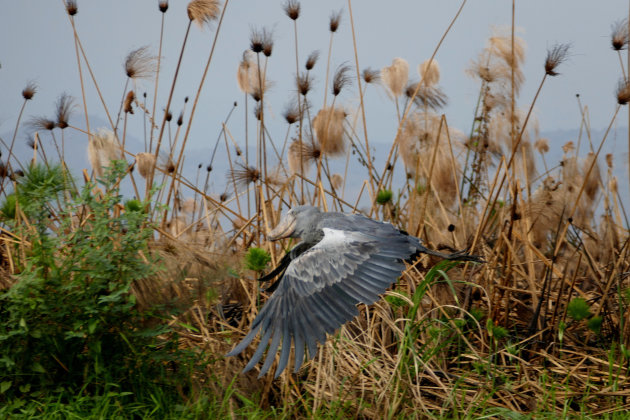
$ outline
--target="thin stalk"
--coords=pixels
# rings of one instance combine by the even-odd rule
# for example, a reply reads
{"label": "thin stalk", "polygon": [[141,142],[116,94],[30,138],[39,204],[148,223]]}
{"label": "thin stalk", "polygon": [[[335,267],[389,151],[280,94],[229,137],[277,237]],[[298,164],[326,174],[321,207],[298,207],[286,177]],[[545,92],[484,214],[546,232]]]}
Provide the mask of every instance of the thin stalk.
{"label": "thin stalk", "polygon": [[114,130],[115,134],[117,132],[118,124],[119,124],[123,106],[129,83],[130,78],[128,77],[127,76],[125,85],[123,91],[117,115]]}
{"label": "thin stalk", "polygon": [[157,65],[155,79],[152,111],[150,136],[149,147],[148,152],[151,152],[152,148],[154,131],[154,124],[156,113],[156,108],[158,91],[161,61],[162,49],[164,30],[165,17],[165,13],[162,13],[159,44],[157,60]]}
{"label": "thin stalk", "polygon": [[211,49],[199,86],[197,90],[184,136],[178,159],[175,165],[175,170],[177,171],[181,162],[186,144],[188,139],[192,123],[194,117],[198,102],[213,56],[225,13],[229,0],[226,0],[223,6],[222,12],[220,17],[218,23]]}
{"label": "thin stalk", "polygon": [[[190,19],[186,28],[185,34],[176,68],[171,87],[160,129],[158,137],[155,153],[156,162],[159,155],[159,152],[162,141],[167,120],[167,116],[169,111],[173,96],[175,88],[176,83],[181,65],[185,48],[192,23]],[[148,178],[148,185],[151,186],[152,185],[155,172],[155,167]]]}
{"label": "thin stalk", "polygon": [[[358,90],[360,97],[360,105],[362,116],[362,120],[364,132],[367,160],[370,176],[373,172],[372,161],[370,154],[368,136],[367,125],[361,80],[356,37],[354,23],[351,0],[348,0],[348,5],[351,28],[353,40],[353,45],[355,61],[355,68],[357,75]],[[380,186],[374,189],[374,181],[372,176],[369,177],[370,183],[370,187],[372,191],[371,201],[376,198],[376,193],[380,188]]]}

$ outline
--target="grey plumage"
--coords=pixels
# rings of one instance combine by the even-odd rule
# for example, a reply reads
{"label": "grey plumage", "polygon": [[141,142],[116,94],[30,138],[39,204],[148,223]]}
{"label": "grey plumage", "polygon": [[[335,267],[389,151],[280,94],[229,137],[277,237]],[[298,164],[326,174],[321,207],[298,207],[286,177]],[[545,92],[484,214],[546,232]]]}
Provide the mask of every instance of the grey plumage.
{"label": "grey plumage", "polygon": [[257,349],[244,371],[252,369],[262,358],[265,351],[269,346],[259,377],[263,376],[271,368],[279,347],[281,353],[275,377],[279,376],[289,363],[291,342],[295,344],[295,373],[301,368],[306,350],[309,359],[313,358],[317,350],[317,342],[324,344],[327,334],[332,334],[338,328],[358,315],[357,303],[373,304],[400,275],[405,268],[404,261],[412,258],[418,253],[426,253],[447,259],[482,262],[480,258],[463,252],[445,254],[425,248],[419,239],[401,232],[390,224],[377,221],[362,216],[331,212],[325,213],[312,206],[300,206],[291,209],[280,223],[268,236],[272,240],[288,237],[299,237],[303,240],[291,250],[282,260],[279,267],[263,279],[268,280],[280,274],[279,280],[274,286],[275,290],[251,325],[251,330],[227,356],[234,356],[242,352],[260,331],[262,337]]}

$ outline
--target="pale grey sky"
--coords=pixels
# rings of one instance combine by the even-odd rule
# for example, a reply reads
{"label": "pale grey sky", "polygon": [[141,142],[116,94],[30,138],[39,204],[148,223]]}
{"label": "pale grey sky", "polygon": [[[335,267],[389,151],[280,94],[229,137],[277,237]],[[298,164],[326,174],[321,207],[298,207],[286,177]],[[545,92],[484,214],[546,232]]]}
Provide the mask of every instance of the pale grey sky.
{"label": "pale grey sky", "polygon": [[[608,126],[615,105],[614,90],[621,73],[617,56],[610,46],[611,23],[628,15],[628,0],[516,0],[516,23],[527,44],[525,72],[526,80],[519,102],[520,106],[528,107],[542,76],[546,49],[556,42],[571,42],[571,58],[559,68],[560,76],[548,80],[537,103],[536,112],[542,130],[578,128],[580,120],[575,94],[580,93],[583,103],[588,106],[592,126],[599,129]],[[3,0],[0,16],[0,133],[12,132],[22,99],[20,93],[27,81],[34,80],[39,86],[38,92],[26,109],[26,115],[53,115],[55,98],[62,92],[68,92],[80,101],[81,94],[71,28],[61,0]],[[203,147],[216,138],[221,122],[235,100],[240,106],[229,125],[238,142],[242,136],[242,96],[236,84],[236,69],[242,53],[249,45],[250,28],[266,26],[273,30],[275,43],[267,74],[276,84],[269,96],[272,134],[283,139],[285,127],[281,114],[292,94],[295,63],[292,22],[282,11],[283,0],[233,0],[229,4],[191,135],[190,146]],[[354,0],[352,4],[356,29],[360,67],[383,68],[397,56],[408,60],[413,74],[417,65],[428,58],[460,5],[459,1],[415,0],[384,2]],[[111,112],[115,113],[118,108],[125,80],[122,63],[130,49],[149,44],[157,52],[161,16],[155,0],[79,0],[76,21],[78,32]],[[470,0],[436,56],[442,71],[441,85],[449,97],[449,104],[444,111],[451,126],[469,132],[478,92],[478,83],[464,74],[465,68],[484,46],[493,25],[509,25],[511,18],[511,2],[506,0]],[[320,108],[325,75],[325,59],[329,42],[328,19],[331,11],[343,9],[342,23],[335,37],[332,56],[333,67],[345,62],[355,66],[347,1],[304,1],[298,22],[300,67],[311,50],[320,49],[321,56],[316,68],[316,91],[312,98],[315,110]],[[192,28],[172,108],[175,115],[179,113],[185,96],[194,96],[209,52],[214,30]],[[166,16],[165,38],[158,104],[164,106],[187,21],[185,0],[172,0]],[[397,129],[394,106],[383,91],[372,90],[366,96],[369,135],[372,141],[391,142]],[[88,86],[88,112],[104,117],[103,109],[90,82],[84,73]],[[142,123],[138,112],[129,129],[136,138],[142,138]],[[356,104],[356,83],[342,96],[345,104]],[[153,92],[153,82],[145,82],[137,92]],[[627,113],[617,121],[620,126],[627,126]],[[74,123],[83,126],[83,122],[75,116]]]}

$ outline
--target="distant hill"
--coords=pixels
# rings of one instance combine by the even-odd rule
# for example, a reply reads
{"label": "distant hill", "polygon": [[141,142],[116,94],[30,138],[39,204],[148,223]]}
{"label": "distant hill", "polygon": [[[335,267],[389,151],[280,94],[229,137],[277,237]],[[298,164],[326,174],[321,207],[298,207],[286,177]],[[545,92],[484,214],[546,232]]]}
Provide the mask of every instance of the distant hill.
{"label": "distant hill", "polygon": [[[212,171],[207,172],[215,142],[213,139],[207,147],[188,147],[185,153],[183,175],[193,183],[197,182],[201,188],[208,175],[208,192],[217,196],[224,192],[233,193],[229,175],[230,166],[226,154],[223,140],[221,140],[211,167]],[[611,129],[600,157],[600,166],[605,175],[606,166],[604,156],[608,153],[612,153],[614,157],[613,173],[618,177],[620,194],[624,203],[629,203],[628,148],[627,127]],[[580,156],[585,156],[590,149],[589,140],[585,133],[576,130],[558,130],[542,132],[540,136],[549,139],[550,150],[544,157],[550,167],[556,166],[563,157],[562,146],[569,141],[573,141],[575,145],[580,144]],[[75,176],[79,179],[84,168],[91,171],[87,156],[87,136],[83,133],[67,128],[64,133],[64,141],[66,162]],[[346,183],[346,198],[353,204],[367,176],[367,170],[358,161],[356,156],[351,156]],[[34,151],[27,145],[26,128],[21,126],[14,148],[14,153],[21,162],[28,162]],[[390,150],[391,144],[374,141],[371,145],[371,153],[379,173],[383,170],[385,160]],[[49,132],[41,132],[40,136],[49,160],[58,161],[57,155]],[[131,135],[127,135],[126,146],[131,153],[144,151],[144,141]],[[330,160],[331,173],[337,173],[343,176],[345,169],[345,157]],[[593,130],[590,137],[595,150],[604,136],[605,130]],[[91,127],[109,127],[109,122],[98,117],[91,117]],[[399,170],[395,178],[394,189],[397,190],[404,185],[404,174]],[[122,193],[130,197],[134,194],[130,182],[122,186]],[[6,131],[0,136],[8,146],[13,135],[12,131]],[[539,154],[535,152],[539,172],[545,171]],[[277,162],[270,147],[267,153],[272,166]],[[55,129],[56,139],[61,147],[60,129]],[[7,160],[7,150],[2,146],[2,159]],[[165,142],[162,149],[165,153],[169,150]],[[255,156],[255,150],[250,147],[250,156]],[[235,157],[234,150],[230,150],[233,159]],[[367,190],[362,195],[367,198]],[[77,116],[76,121],[83,121]],[[276,146],[281,149],[281,144]]]}

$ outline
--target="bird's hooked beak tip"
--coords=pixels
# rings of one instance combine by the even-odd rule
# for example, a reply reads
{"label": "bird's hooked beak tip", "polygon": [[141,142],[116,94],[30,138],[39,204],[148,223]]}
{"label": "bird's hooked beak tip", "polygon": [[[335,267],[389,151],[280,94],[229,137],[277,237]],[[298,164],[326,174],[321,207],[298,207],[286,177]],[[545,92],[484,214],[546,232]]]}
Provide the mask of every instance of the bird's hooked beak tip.
{"label": "bird's hooked beak tip", "polygon": [[269,232],[268,237],[269,240],[273,241],[288,237],[295,231],[296,223],[296,219],[294,216],[286,215],[274,229]]}

